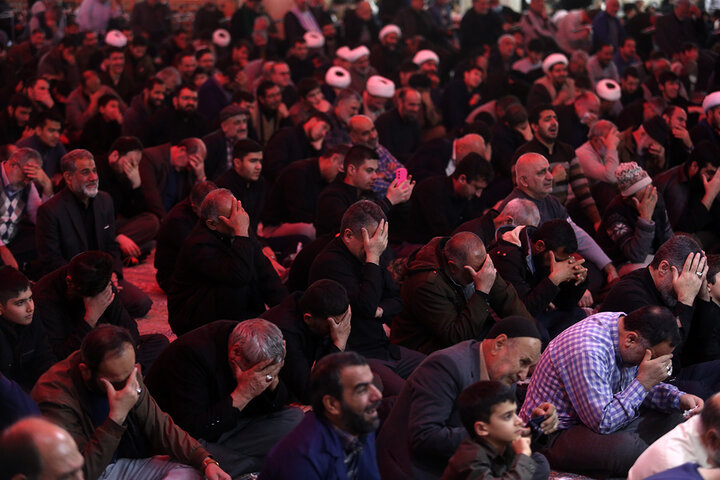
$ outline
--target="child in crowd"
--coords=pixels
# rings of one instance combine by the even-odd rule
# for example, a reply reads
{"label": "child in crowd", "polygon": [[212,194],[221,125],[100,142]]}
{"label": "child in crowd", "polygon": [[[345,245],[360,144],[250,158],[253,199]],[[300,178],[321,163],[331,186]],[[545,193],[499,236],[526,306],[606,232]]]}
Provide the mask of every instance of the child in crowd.
{"label": "child in crowd", "polygon": [[497,381],[480,381],[464,389],[458,398],[458,409],[462,422],[469,434],[449,461],[442,478],[444,480],[456,480],[469,478],[547,480],[549,475],[549,466],[546,458],[537,453],[533,454],[531,448],[530,430],[523,426],[522,420],[518,417],[515,391],[509,386]]}

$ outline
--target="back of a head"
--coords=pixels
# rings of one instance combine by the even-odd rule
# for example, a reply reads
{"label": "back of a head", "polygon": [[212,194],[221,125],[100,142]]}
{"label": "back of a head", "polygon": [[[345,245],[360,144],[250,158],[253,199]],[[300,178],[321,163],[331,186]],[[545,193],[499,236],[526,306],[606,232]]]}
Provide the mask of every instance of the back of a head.
{"label": "back of a head", "polygon": [[507,203],[501,212],[502,215],[513,218],[513,225],[532,226],[538,226],[541,220],[539,209],[535,203],[529,200],[522,198],[514,198]]}
{"label": "back of a head", "polygon": [[702,251],[702,248],[698,242],[689,235],[682,233],[677,233],[659,247],[650,265],[653,269],[657,269],[663,260],[667,261],[670,266],[681,270],[687,258],[690,253],[698,253]]}
{"label": "back of a head", "polygon": [[564,248],[565,253],[570,254],[574,253],[578,250],[577,238],[571,225],[564,219],[554,219],[545,222],[532,232],[531,236],[532,242],[543,241],[547,250],[556,251],[561,248]]}
{"label": "back of a head", "polygon": [[137,137],[129,136],[121,136],[114,141],[110,147],[109,152],[118,152],[119,156],[123,156],[132,151],[143,151],[143,146],[141,142]]}
{"label": "back of a head", "polygon": [[494,176],[494,171],[492,165],[478,153],[472,152],[469,153],[461,160],[456,169],[452,174],[453,178],[457,179],[462,175],[464,175],[468,182],[479,180],[483,180],[488,183],[491,182]]}
{"label": "back of a head", "polygon": [[202,182],[195,183],[190,193],[190,199],[191,205],[195,206],[199,208],[202,204],[207,195],[212,191],[218,188],[214,182],[210,181],[204,181]]}
{"label": "back of a head", "polygon": [[185,148],[187,154],[192,155],[205,154],[207,150],[205,145],[203,141],[199,138],[193,137],[189,137],[191,138],[186,138],[177,143],[175,146]]}
{"label": "back of a head", "polygon": [[720,435],[720,393],[716,393],[706,400],[703,408],[700,414],[701,421],[703,426],[704,432],[706,432],[711,429],[716,429]]}
{"label": "back of a head", "polygon": [[281,330],[274,324],[264,319],[256,318],[239,322],[228,337],[228,350],[239,353],[239,360],[243,363],[242,368],[247,369],[259,363],[271,360],[275,363],[282,362],[284,355],[283,337]]}
{"label": "back of a head", "polygon": [[315,317],[322,318],[326,318],[343,314],[347,309],[349,304],[349,300],[346,289],[336,281],[328,279],[322,279],[311,284],[303,294],[298,303],[300,308],[301,313],[308,313]]}
{"label": "back of a head", "polygon": [[528,122],[528,116],[527,111],[523,105],[519,104],[513,104],[508,107],[503,118],[503,122],[507,124],[510,128],[514,128],[527,122]]}
{"label": "back of a head", "polygon": [[347,173],[349,165],[359,169],[365,161],[368,160],[379,159],[378,154],[375,150],[363,145],[354,145],[348,150],[344,160],[344,169]]}
{"label": "back of a head", "polygon": [[40,427],[39,422],[50,424],[48,421],[40,418],[25,418],[8,427],[0,436],[0,480],[9,480],[17,478],[38,479],[43,472],[43,459],[34,437],[34,432]]}
{"label": "back of a head", "polygon": [[91,297],[95,296],[104,290],[109,283],[113,272],[113,259],[111,255],[105,252],[99,251],[87,251],[79,254],[72,258],[68,267],[67,274],[71,278],[75,293],[83,297]]}
{"label": "back of a head", "polygon": [[381,220],[387,220],[385,214],[377,204],[368,200],[360,200],[349,207],[343,215],[341,222],[340,232],[344,232],[348,229],[356,235],[360,235],[361,229],[364,228],[369,229],[375,225],[380,223]]}
{"label": "back of a head", "polygon": [[681,340],[680,334],[677,325],[677,320],[675,316],[667,307],[655,305],[648,305],[629,313],[624,319],[624,327],[626,331],[633,331],[648,342],[651,347],[659,344],[665,341],[669,342],[670,346],[677,346]]}
{"label": "back of a head", "polygon": [[18,297],[20,293],[31,287],[30,281],[21,271],[9,266],[2,266],[0,269],[0,304],[5,305],[8,300]]}
{"label": "back of a head", "polygon": [[696,162],[699,168],[703,168],[709,165],[716,167],[720,167],[720,149],[712,142],[708,140],[704,140],[697,143],[693,151],[689,156],[688,163]]}
{"label": "back of a head", "polygon": [[341,399],[343,388],[340,382],[342,370],[347,367],[360,366],[367,365],[367,360],[361,355],[355,352],[350,351],[327,355],[318,360],[311,373],[310,380],[310,386],[311,404],[316,415],[320,417],[324,415],[325,410],[323,402],[323,398],[327,395],[337,399]]}
{"label": "back of a head", "polygon": [[475,426],[476,421],[489,422],[495,406],[505,402],[516,403],[516,398],[514,389],[508,385],[497,381],[479,381],[465,388],[460,394],[457,402],[458,412],[462,423],[471,438],[476,438]]}
{"label": "back of a head", "polygon": [[221,205],[227,202],[231,202],[234,197],[230,190],[223,188],[218,188],[209,192],[201,203],[199,216],[204,221],[210,220],[216,223],[219,219]]}
{"label": "back of a head", "polygon": [[80,349],[82,362],[87,365],[91,372],[97,372],[104,359],[109,355],[116,355],[123,351],[128,344],[134,348],[134,341],[128,330],[122,327],[110,324],[101,324],[92,329],[85,337],[82,342]]}

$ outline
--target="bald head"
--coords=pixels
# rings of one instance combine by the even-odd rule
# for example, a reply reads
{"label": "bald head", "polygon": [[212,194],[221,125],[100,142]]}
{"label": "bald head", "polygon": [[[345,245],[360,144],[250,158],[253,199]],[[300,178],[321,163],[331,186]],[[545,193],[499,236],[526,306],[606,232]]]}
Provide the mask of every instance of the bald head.
{"label": "bald head", "polygon": [[378,145],[378,134],[372,119],[364,115],[353,115],[348,122],[348,126],[350,138],[353,145],[363,145],[369,148],[375,149]]}
{"label": "bald head", "polygon": [[10,478],[45,478],[84,479],[83,470],[84,460],[71,436],[62,428],[41,418],[27,418],[17,422],[6,430],[0,438],[0,465],[4,465],[2,474]]}
{"label": "bald head", "polygon": [[455,143],[455,160],[457,165],[470,153],[477,153],[484,157],[486,146],[483,137],[477,134],[471,133],[457,139]]}
{"label": "bald head", "polygon": [[535,153],[526,153],[518,158],[515,168],[515,175],[517,187],[526,194],[534,199],[539,200],[544,198],[551,193],[553,181],[552,173],[547,160],[543,155]]}
{"label": "bald head", "polygon": [[462,285],[466,285],[472,282],[472,276],[465,267],[470,265],[474,270],[479,271],[484,263],[487,255],[484,244],[478,236],[470,232],[461,232],[452,236],[447,242],[443,249],[443,254],[447,263],[454,281]]}

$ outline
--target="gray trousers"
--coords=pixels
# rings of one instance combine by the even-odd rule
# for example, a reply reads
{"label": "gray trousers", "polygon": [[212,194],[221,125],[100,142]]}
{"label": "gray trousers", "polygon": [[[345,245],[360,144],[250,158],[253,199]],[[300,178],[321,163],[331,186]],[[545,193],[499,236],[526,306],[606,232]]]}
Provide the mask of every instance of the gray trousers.
{"label": "gray trousers", "polygon": [[140,459],[120,459],[116,462],[109,465],[103,472],[98,480],[134,480],[138,479],[149,480],[202,480],[202,475],[197,470],[190,466],[170,461],[170,457],[166,456],[155,456],[155,457]]}

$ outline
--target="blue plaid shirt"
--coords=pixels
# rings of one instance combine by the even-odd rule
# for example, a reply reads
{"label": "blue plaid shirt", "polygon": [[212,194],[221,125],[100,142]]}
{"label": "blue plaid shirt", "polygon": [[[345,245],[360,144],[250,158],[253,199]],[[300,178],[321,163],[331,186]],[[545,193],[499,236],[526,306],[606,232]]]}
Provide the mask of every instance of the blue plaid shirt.
{"label": "blue plaid shirt", "polygon": [[559,420],[559,430],[581,423],[597,433],[604,434],[612,433],[624,427],[637,417],[639,408],[643,405],[664,411],[678,408],[680,397],[685,394],[672,385],[660,383],[647,392],[636,378],[638,366],[624,366],[620,355],[619,346],[618,317],[625,314],[621,312],[603,312],[592,316],[570,327],[553,340],[542,355],[532,377],[520,415],[524,420],[528,420],[533,409],[543,402],[552,403],[557,409]]}
{"label": "blue plaid shirt", "polygon": [[379,156],[378,167],[378,177],[373,184],[372,190],[379,198],[383,198],[386,194],[389,186],[395,178],[395,170],[398,168],[403,167],[403,164],[396,159],[384,146],[378,145],[376,150]]}

